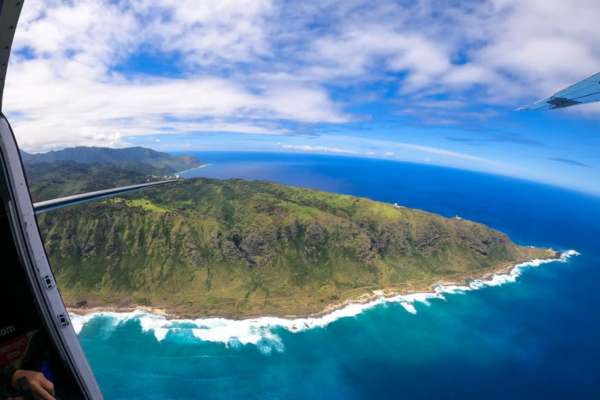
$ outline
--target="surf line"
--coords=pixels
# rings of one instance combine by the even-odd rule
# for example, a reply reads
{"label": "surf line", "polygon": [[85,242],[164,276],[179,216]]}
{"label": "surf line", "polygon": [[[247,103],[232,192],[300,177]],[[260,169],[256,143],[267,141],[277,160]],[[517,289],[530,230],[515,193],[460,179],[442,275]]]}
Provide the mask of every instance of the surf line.
{"label": "surf line", "polygon": [[176,173],[176,175],[180,175],[187,172],[195,170],[206,167],[212,165],[211,163],[207,163],[209,164],[204,164],[200,166],[186,170],[179,172]]}
{"label": "surf line", "polygon": [[250,344],[256,345],[262,353],[267,354],[274,350],[282,352],[284,347],[281,338],[274,330],[283,329],[296,333],[318,327],[324,327],[341,318],[354,317],[371,308],[386,303],[398,303],[413,315],[417,313],[414,303],[419,302],[429,306],[429,299],[446,299],[443,294],[460,294],[488,287],[498,286],[513,282],[521,275],[524,269],[556,261],[565,262],[571,257],[580,254],[573,249],[561,253],[560,258],[538,259],[515,265],[508,274],[493,274],[489,279],[475,279],[467,281],[465,285],[435,285],[431,292],[387,296],[381,295],[372,301],[365,303],[349,303],[324,315],[316,317],[288,318],[266,316],[240,320],[234,320],[223,318],[168,319],[164,316],[139,310],[131,312],[101,312],[84,315],[70,314],[74,329],[78,335],[85,325],[95,318],[100,317],[106,318],[104,329],[116,329],[118,325],[130,320],[138,320],[143,332],[152,332],[158,341],[164,340],[168,334],[189,336],[190,332],[195,338],[203,341],[224,343],[228,347]]}

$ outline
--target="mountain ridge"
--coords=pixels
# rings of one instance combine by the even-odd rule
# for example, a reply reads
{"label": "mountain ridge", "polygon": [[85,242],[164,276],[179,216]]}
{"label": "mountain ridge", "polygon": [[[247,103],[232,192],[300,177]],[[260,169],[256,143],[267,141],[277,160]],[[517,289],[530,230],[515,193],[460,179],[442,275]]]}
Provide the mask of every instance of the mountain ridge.
{"label": "mountain ridge", "polygon": [[[196,178],[183,180],[164,188],[153,188],[119,198],[47,212],[38,216],[40,228],[63,297],[69,306],[120,308],[151,306],[185,317],[213,316],[243,318],[259,315],[297,316],[313,314],[379,290],[395,293],[430,291],[432,285],[440,281],[461,283],[468,278],[480,278],[532,259],[557,257],[557,253],[551,250],[517,246],[504,234],[484,225],[360,198],[283,185],[265,181],[222,180]],[[121,174],[115,166],[98,164],[95,172],[75,169],[62,175],[64,192],[54,192],[62,197],[84,188],[72,182],[87,180],[86,185],[101,186],[101,177]],[[47,180],[39,175],[32,186],[32,194],[44,192],[38,190]],[[132,173],[126,179],[144,179],[145,175]],[[38,173],[44,175],[46,169],[40,168]]]}
{"label": "mountain ridge", "polygon": [[181,155],[177,156],[138,146],[128,148],[116,149],[101,147],[93,147],[80,146],[44,153],[31,154],[21,150],[21,156],[26,166],[37,163],[44,162],[71,161],[85,164],[102,163],[113,164],[130,171],[153,175],[170,175],[201,166],[202,162],[197,157],[190,155]]}

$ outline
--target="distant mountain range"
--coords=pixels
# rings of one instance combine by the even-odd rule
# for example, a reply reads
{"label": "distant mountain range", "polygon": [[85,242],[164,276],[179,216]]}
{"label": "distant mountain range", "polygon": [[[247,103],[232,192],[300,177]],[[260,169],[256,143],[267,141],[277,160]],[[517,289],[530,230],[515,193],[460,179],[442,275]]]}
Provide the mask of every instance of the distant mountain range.
{"label": "distant mountain range", "polygon": [[26,167],[41,162],[72,161],[85,164],[104,163],[108,163],[126,170],[157,176],[170,175],[183,171],[199,167],[203,164],[196,156],[186,155],[177,156],[141,147],[136,147],[117,149],[98,147],[88,147],[80,146],[57,151],[52,151],[45,153],[32,154],[21,151],[21,155]]}

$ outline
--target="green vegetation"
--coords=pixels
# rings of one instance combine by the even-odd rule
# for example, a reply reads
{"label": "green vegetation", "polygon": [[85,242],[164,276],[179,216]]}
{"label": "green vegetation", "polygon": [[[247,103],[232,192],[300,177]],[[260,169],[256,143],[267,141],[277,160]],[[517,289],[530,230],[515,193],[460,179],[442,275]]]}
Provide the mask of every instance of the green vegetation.
{"label": "green vegetation", "polygon": [[85,164],[109,163],[122,169],[148,175],[164,176],[199,167],[203,164],[197,157],[189,155],[176,156],[166,153],[158,152],[148,148],[136,147],[117,149],[82,146],[37,154],[31,154],[21,151],[22,158],[27,166],[37,163],[41,163],[61,161],[72,161]]}
{"label": "green vegetation", "polygon": [[[61,292],[69,305],[130,307],[136,304],[167,309],[177,314],[192,317],[212,315],[239,317],[255,315],[298,315],[319,312],[327,306],[377,290],[407,292],[428,290],[435,282],[457,282],[467,277],[480,277],[521,261],[554,256],[553,251],[516,246],[504,234],[480,224],[358,198],[287,186],[264,181],[197,179],[182,180],[167,187],[153,188],[119,198],[42,213],[38,220]],[[87,186],[102,187],[101,176],[121,177],[117,168],[106,166],[89,175],[84,185],[81,171],[63,174],[60,196],[67,196]],[[51,172],[30,179],[35,201]],[[145,180],[145,176],[131,172],[130,179]]]}
{"label": "green vegetation", "polygon": [[145,210],[148,210],[160,213],[168,212],[170,210],[157,206],[150,201],[145,199],[141,199],[127,200],[120,198],[112,198],[114,199],[105,200],[104,203],[110,203],[114,204],[119,203],[123,203],[130,207],[140,207]]}
{"label": "green vegetation", "polygon": [[57,161],[30,164],[26,162],[25,167],[31,195],[34,202],[43,201],[76,194],[147,182],[160,180],[160,179],[130,171],[115,165],[99,164],[83,164],[71,161]]}

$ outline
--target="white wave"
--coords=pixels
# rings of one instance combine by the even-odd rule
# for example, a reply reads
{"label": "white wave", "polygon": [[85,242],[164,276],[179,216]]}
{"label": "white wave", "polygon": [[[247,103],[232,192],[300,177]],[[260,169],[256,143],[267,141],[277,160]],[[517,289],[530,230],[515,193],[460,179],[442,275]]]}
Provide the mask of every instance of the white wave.
{"label": "white wave", "polygon": [[79,334],[84,326],[89,322],[96,317],[104,317],[108,320],[104,324],[105,329],[107,326],[113,328],[123,322],[134,318],[139,315],[144,315],[147,313],[137,310],[132,312],[117,313],[113,312],[99,312],[81,316],[76,314],[70,313],[71,322],[74,329],[77,334]]}
{"label": "white wave", "polygon": [[410,303],[408,303],[404,302],[399,304],[403,307],[409,312],[413,314],[417,314],[417,311],[415,307]]}
{"label": "white wave", "polygon": [[264,354],[268,355],[274,351],[283,352],[284,346],[280,336],[276,333],[275,329],[284,329],[295,333],[319,327],[323,328],[340,318],[355,317],[364,311],[379,305],[390,303],[399,303],[408,313],[416,314],[415,302],[430,306],[430,299],[446,299],[443,294],[463,294],[469,291],[515,282],[525,268],[536,267],[549,262],[558,261],[566,262],[569,257],[580,254],[573,250],[561,253],[561,259],[538,259],[517,265],[507,274],[494,274],[488,280],[478,279],[470,281],[465,286],[436,284],[433,293],[416,293],[386,297],[381,296],[368,303],[351,303],[324,316],[291,319],[275,317],[263,317],[241,320],[233,320],[222,318],[211,318],[168,320],[162,316],[139,311],[125,313],[103,312],[83,316],[70,314],[74,329],[78,335],[85,325],[98,316],[108,320],[103,322],[112,330],[120,324],[129,320],[138,320],[143,332],[152,332],[157,341],[162,341],[172,332],[188,331],[197,339],[207,342],[220,342],[234,348],[240,345],[253,344]]}
{"label": "white wave", "polygon": [[83,315],[78,315],[71,313],[69,313],[70,319],[71,319],[71,323],[76,334],[80,333],[84,325],[90,321],[92,319],[98,315],[96,314]]}
{"label": "white wave", "polygon": [[546,263],[559,261],[560,262],[566,262],[569,257],[580,254],[574,250],[570,250],[562,253],[560,259],[535,259],[524,263],[518,264],[507,274],[493,274],[492,277],[487,280],[478,279],[469,281],[469,287],[474,290],[486,287],[499,286],[508,283],[515,282],[518,276],[520,276],[525,268],[537,267]]}

